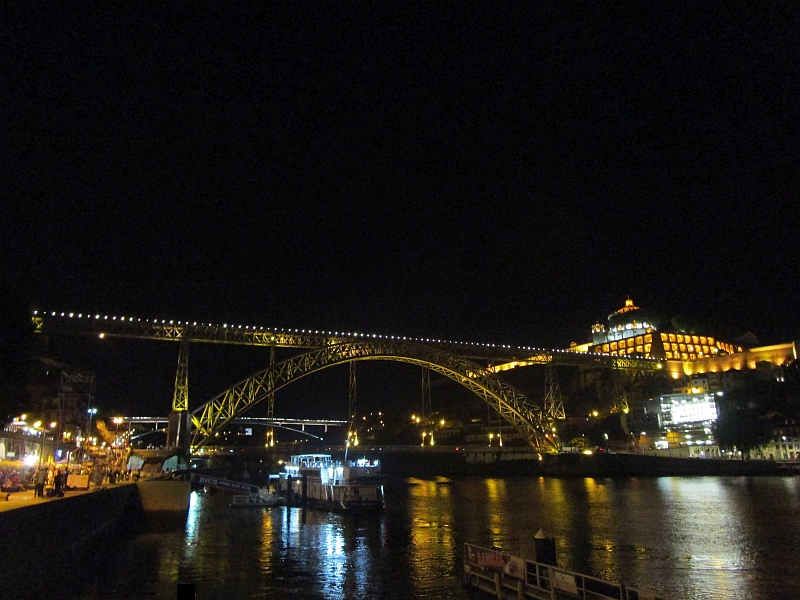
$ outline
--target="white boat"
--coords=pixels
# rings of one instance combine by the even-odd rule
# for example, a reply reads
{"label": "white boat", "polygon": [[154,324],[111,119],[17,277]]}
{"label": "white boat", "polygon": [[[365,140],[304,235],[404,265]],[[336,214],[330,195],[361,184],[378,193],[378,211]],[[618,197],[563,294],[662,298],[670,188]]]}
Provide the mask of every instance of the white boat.
{"label": "white boat", "polygon": [[232,507],[271,507],[285,504],[285,499],[271,490],[261,490],[256,494],[242,494],[233,496],[233,500],[230,505]]}
{"label": "white boat", "polygon": [[287,503],[292,504],[304,503],[312,507],[341,512],[367,512],[384,510],[384,492],[380,461],[361,458],[343,463],[332,459],[331,455],[323,454],[303,454],[292,456],[281,476],[281,489],[287,494]]}

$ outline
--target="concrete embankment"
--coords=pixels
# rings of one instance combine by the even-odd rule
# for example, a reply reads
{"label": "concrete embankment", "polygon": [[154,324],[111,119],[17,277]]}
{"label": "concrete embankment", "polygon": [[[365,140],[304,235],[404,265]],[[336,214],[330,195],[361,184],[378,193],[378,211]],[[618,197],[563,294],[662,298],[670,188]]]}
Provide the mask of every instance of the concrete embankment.
{"label": "concrete embankment", "polygon": [[94,557],[101,555],[109,542],[126,535],[134,535],[153,525],[163,528],[165,523],[180,525],[185,522],[188,506],[188,482],[148,482],[117,485],[90,492],[68,492],[64,498],[39,499],[13,509],[0,511],[0,570],[3,574],[3,585],[0,589],[0,599],[45,598],[52,600],[75,598],[88,580],[99,575],[91,571]]}
{"label": "concrete embankment", "polygon": [[789,465],[763,460],[742,461],[738,460],[667,457],[620,453],[601,453],[592,455],[574,454],[540,455],[526,449],[511,449],[507,450],[471,450],[456,452],[384,452],[380,454],[384,474],[390,476],[413,477],[440,476],[513,476],[517,475],[563,477],[646,477],[675,476],[751,476],[800,475],[799,465]]}
{"label": "concrete embankment", "polygon": [[601,453],[592,455],[572,454],[562,454],[543,457],[540,468],[540,474],[547,476],[608,477],[650,477],[673,476],[754,476],[799,475],[800,471],[795,467],[764,460],[752,460],[748,461],[720,459],[682,458],[619,453]]}

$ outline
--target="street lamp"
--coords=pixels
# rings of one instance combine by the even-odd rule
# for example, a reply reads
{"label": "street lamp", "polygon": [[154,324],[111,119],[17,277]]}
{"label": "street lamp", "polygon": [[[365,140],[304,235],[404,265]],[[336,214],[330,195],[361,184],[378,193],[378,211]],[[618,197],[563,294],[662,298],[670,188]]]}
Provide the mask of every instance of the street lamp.
{"label": "street lamp", "polygon": [[86,433],[84,437],[84,441],[83,445],[84,451],[82,454],[81,458],[82,460],[85,453],[85,448],[89,441],[91,434],[91,429],[93,416],[97,413],[97,408],[91,407],[87,409],[87,428]]}
{"label": "street lamp", "polygon": [[115,423],[115,446],[118,445],[118,432],[119,426],[123,421],[124,423],[124,418],[122,417],[113,417],[112,421]]}

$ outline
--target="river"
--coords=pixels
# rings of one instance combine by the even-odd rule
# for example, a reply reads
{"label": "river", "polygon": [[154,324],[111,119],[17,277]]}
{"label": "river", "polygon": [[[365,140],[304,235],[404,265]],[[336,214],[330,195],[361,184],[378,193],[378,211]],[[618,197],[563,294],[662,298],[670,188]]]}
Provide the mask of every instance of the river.
{"label": "river", "polygon": [[463,542],[501,541],[516,554],[533,556],[533,536],[540,528],[555,538],[559,566],[652,590],[672,599],[749,599],[800,598],[800,477],[729,477],[597,479],[515,478],[412,479],[393,480],[386,484],[387,509],[384,515],[355,517],[294,508],[228,508],[228,494],[192,494],[185,529],[146,533],[129,540],[116,540],[93,565],[87,585],[80,594],[80,600],[121,599],[176,599],[177,582],[195,584],[197,600],[306,599],[421,599],[468,600],[490,597],[461,586]]}

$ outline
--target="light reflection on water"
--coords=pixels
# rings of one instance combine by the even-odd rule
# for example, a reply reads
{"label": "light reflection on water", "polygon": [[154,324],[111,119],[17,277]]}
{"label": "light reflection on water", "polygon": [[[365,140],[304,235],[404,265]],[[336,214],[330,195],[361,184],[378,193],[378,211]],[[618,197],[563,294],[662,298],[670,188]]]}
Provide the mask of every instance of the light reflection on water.
{"label": "light reflection on water", "polygon": [[185,530],[148,533],[119,546],[106,565],[97,565],[97,578],[79,598],[86,600],[112,598],[175,599],[176,582],[195,582],[198,600],[279,598],[407,600],[428,599],[463,600],[486,597],[461,587],[463,543],[515,538],[512,549],[524,556],[534,555],[533,537],[540,527],[555,538],[560,566],[653,590],[672,598],[742,598],[755,599],[800,597],[800,478],[689,478],[613,479],[477,478],[453,480],[443,479],[394,481],[386,485],[387,509],[385,515],[356,518],[296,509],[229,508],[227,494],[192,495]]}

